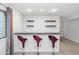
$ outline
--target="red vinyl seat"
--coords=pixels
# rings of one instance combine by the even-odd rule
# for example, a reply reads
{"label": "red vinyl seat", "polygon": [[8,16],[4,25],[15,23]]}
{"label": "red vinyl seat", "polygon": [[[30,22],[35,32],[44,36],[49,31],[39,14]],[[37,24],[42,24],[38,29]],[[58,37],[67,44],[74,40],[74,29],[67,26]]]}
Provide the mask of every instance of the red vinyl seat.
{"label": "red vinyl seat", "polygon": [[21,41],[23,49],[25,47],[25,43],[27,39],[28,38],[24,38],[20,35],[17,36],[20,41]]}
{"label": "red vinyl seat", "polygon": [[52,35],[50,35],[48,36],[52,43],[52,47],[54,48],[55,47],[55,43],[58,39],[54,36]]}
{"label": "red vinyl seat", "polygon": [[37,47],[39,47],[39,44],[42,39],[43,38],[38,37],[40,36],[34,35],[33,36],[33,37],[37,43]]}

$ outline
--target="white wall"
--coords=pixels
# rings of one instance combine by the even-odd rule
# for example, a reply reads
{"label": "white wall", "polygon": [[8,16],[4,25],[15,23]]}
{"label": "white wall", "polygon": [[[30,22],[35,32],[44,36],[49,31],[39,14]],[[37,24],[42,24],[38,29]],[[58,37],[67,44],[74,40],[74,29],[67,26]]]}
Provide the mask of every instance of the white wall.
{"label": "white wall", "polygon": [[[58,16],[26,16],[24,19],[24,31],[27,33],[31,32],[32,33],[55,33],[53,32],[57,33],[55,32],[59,33],[60,31],[60,17]],[[56,27],[50,27],[52,28],[45,27],[45,25],[56,25]],[[45,20],[56,20],[56,22],[45,22]],[[27,25],[34,25],[34,27],[32,28],[27,27]],[[26,21],[28,20],[33,20],[35,21],[30,23]]]}
{"label": "white wall", "polygon": [[69,20],[64,22],[64,37],[68,38],[69,39],[78,43],[79,43],[79,18],[71,20]]}
{"label": "white wall", "polygon": [[19,32],[23,32],[24,31],[23,27],[24,29],[23,25],[24,27],[23,23],[23,19],[24,21],[22,14],[17,11],[18,10],[13,9],[13,31],[14,33]]}

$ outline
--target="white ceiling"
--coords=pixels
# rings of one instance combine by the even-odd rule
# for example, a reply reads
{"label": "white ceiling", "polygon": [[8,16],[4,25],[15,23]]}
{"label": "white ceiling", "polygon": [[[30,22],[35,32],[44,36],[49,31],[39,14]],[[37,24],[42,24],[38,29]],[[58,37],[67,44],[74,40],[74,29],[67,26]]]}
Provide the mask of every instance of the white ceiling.
{"label": "white ceiling", "polygon": [[[29,15],[27,16],[32,15],[30,16],[39,15],[58,15],[62,17],[62,19],[66,18],[79,14],[79,3],[10,3],[9,5],[13,6],[15,8],[24,15]],[[53,13],[49,11],[53,8],[56,8],[58,11],[54,13]],[[27,8],[31,8],[32,10],[33,11],[29,13],[27,12],[26,11]],[[42,8],[44,9],[44,12],[42,12],[38,11]]]}

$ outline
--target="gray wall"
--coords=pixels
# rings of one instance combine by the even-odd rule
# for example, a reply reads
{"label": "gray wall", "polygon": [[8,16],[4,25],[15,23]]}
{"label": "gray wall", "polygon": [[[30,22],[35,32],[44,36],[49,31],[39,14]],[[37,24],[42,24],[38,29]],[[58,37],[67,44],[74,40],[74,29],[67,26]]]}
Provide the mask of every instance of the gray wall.
{"label": "gray wall", "polygon": [[68,38],[69,39],[78,43],[79,43],[79,18],[76,19],[68,20],[64,22],[64,37]]}

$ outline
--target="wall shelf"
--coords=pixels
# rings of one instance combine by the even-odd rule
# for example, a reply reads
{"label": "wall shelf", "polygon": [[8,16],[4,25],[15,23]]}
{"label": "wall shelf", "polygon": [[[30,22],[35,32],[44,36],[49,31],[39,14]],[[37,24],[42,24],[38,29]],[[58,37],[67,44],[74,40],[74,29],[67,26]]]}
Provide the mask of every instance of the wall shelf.
{"label": "wall shelf", "polygon": [[45,20],[45,22],[56,22],[56,20]]}
{"label": "wall shelf", "polygon": [[34,27],[34,25],[25,25],[28,27]]}
{"label": "wall shelf", "polygon": [[56,25],[45,25],[45,27],[56,27]]}
{"label": "wall shelf", "polygon": [[27,22],[34,22],[34,20],[27,20]]}

